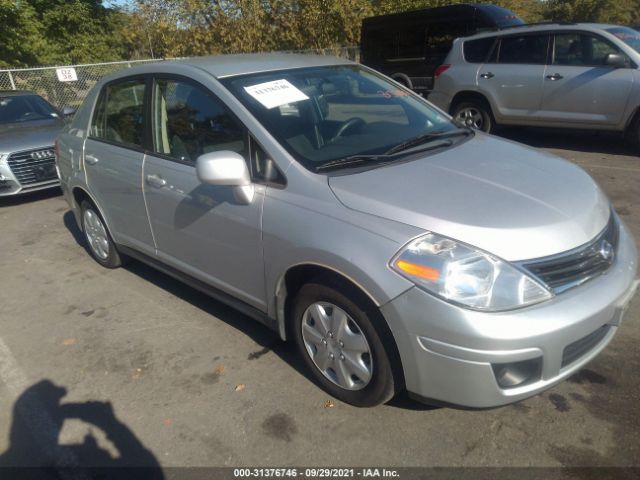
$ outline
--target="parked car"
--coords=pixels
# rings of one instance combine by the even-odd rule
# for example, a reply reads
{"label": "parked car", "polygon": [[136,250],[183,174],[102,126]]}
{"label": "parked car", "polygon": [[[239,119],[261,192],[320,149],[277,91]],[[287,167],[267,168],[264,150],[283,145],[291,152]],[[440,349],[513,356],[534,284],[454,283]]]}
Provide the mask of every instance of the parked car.
{"label": "parked car", "polygon": [[361,62],[387,75],[403,85],[421,93],[426,93],[432,89],[434,74],[438,66],[442,64],[451,48],[454,38],[468,36],[482,31],[497,30],[523,24],[522,20],[509,10],[490,4],[460,4],[371,17],[363,19],[361,34]]}
{"label": "parked car", "polygon": [[636,288],[637,253],[630,234],[596,183],[579,167],[550,155],[458,126],[419,96],[366,67],[332,57],[293,55],[243,55],[192,59],[141,66],[110,75],[98,83],[57,141],[62,190],[86,238],[89,252],[103,267],[115,268],[127,257],[137,258],[233,306],[292,341],[317,382],[338,399],[361,407],[383,403],[405,388],[417,398],[475,407],[501,406],[533,395],[572,375],[605,348],[619,328],[624,310]]}
{"label": "parked car", "polygon": [[70,116],[74,110],[67,107],[63,113],[59,111],[39,95],[28,91],[0,91],[0,197],[14,195],[47,188],[56,187],[59,183],[55,168],[55,159],[53,147],[55,138],[64,125],[65,114]]}
{"label": "parked car", "polygon": [[546,24],[519,27],[496,33],[482,34],[457,40],[444,64],[439,68],[434,90],[429,96],[429,100],[464,124],[488,132],[498,125],[546,126],[560,128],[577,128],[626,132],[635,141],[640,141],[640,32],[622,26],[595,24]]}

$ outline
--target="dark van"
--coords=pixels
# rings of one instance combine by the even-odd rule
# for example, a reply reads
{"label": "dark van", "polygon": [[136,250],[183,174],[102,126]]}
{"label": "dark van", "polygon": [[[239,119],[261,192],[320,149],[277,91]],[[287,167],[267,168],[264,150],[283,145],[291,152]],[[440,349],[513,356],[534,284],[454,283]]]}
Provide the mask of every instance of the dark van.
{"label": "dark van", "polygon": [[429,92],[433,87],[434,73],[437,67],[442,64],[450,49],[454,39],[487,30],[497,30],[524,24],[522,20],[508,9],[489,4],[459,4],[447,6],[372,17],[363,20],[361,36],[361,62],[366,65],[387,75],[417,92]]}

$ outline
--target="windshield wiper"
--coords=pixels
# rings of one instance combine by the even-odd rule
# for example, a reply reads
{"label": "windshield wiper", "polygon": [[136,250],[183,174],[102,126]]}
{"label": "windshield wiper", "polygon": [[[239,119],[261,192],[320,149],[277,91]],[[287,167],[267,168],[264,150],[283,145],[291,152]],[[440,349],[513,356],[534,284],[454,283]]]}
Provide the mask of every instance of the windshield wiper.
{"label": "windshield wiper", "polygon": [[[336,159],[316,167],[316,171],[322,171],[345,168],[354,167],[373,162],[378,166],[389,164],[401,156],[397,154],[401,152],[389,153],[377,155],[357,155]],[[427,152],[425,151],[434,150],[438,148],[447,147],[451,145],[452,141],[446,138],[436,137],[439,141],[428,145],[414,153]]]}
{"label": "windshield wiper", "polygon": [[392,155],[409,149],[413,147],[434,139],[450,138],[455,136],[468,135],[472,133],[471,129],[461,128],[451,130],[439,131],[424,133],[402,143],[392,148],[384,153],[386,155]]}
{"label": "windshield wiper", "polygon": [[336,159],[323,164],[316,167],[316,171],[323,171],[341,168],[350,167],[372,162],[379,162],[390,159],[392,156],[383,154],[384,155],[357,155]]}

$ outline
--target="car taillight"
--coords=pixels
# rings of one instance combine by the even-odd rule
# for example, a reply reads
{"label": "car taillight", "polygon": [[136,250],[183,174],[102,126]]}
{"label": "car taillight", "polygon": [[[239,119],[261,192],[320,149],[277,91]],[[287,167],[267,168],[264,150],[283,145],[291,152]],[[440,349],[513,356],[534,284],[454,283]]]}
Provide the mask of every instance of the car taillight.
{"label": "car taillight", "polygon": [[447,64],[444,64],[437,67],[434,74],[434,77],[437,78],[442,74],[449,69],[451,65]]}

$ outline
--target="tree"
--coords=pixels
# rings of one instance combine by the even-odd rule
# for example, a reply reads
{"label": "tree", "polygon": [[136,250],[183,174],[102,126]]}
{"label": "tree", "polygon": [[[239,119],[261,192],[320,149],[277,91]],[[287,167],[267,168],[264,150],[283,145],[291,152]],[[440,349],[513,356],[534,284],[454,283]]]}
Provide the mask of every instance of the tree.
{"label": "tree", "polygon": [[545,18],[556,21],[592,22],[613,23],[627,25],[639,21],[638,13],[640,9],[640,0],[548,0],[545,9]]}
{"label": "tree", "polygon": [[86,63],[97,61],[120,60],[126,53],[127,47],[123,40],[122,32],[127,19],[123,12],[103,7],[100,0],[0,0],[0,17],[3,27],[0,33],[0,63],[13,66]]}

